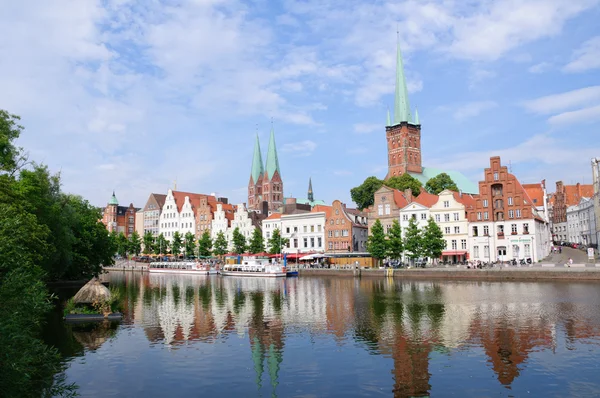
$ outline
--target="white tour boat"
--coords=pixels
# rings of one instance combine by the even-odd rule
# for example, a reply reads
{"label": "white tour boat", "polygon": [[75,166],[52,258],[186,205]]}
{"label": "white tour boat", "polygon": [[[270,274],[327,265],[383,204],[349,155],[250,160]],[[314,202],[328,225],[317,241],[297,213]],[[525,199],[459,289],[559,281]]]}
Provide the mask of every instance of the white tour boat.
{"label": "white tour boat", "polygon": [[153,262],[149,264],[149,272],[156,273],[186,274],[207,275],[218,274],[218,269],[210,266],[211,265],[195,262],[191,262]]}
{"label": "white tour boat", "polygon": [[220,272],[222,276],[236,276],[259,277],[286,277],[286,270],[284,266],[280,264],[271,264],[268,258],[245,257],[240,264],[228,264],[223,267]]}

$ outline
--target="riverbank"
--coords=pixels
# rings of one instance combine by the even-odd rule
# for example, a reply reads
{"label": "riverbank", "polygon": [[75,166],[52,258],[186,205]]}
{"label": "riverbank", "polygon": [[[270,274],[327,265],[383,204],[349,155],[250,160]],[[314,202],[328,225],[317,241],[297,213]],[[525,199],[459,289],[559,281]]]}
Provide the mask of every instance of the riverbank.
{"label": "riverbank", "polygon": [[[500,281],[511,280],[600,280],[600,266],[586,266],[582,265],[570,268],[549,266],[543,267],[481,269],[449,268],[401,269],[383,269],[361,270],[360,277],[389,277],[403,279],[428,279],[473,280],[496,280]],[[319,269],[299,269],[299,276],[333,276],[354,277],[354,270]]]}
{"label": "riverbank", "polygon": [[[553,264],[537,264],[530,267],[510,267],[487,269],[447,268],[383,269],[363,269],[359,272],[361,277],[374,277],[383,278],[388,277],[404,279],[439,279],[462,280],[496,280],[500,281],[507,280],[600,280],[600,264],[573,264],[570,268]],[[350,269],[332,269],[300,268],[298,276],[322,276],[355,277],[355,271]],[[117,267],[105,267],[105,271],[122,271],[147,272],[147,263],[133,263]]]}

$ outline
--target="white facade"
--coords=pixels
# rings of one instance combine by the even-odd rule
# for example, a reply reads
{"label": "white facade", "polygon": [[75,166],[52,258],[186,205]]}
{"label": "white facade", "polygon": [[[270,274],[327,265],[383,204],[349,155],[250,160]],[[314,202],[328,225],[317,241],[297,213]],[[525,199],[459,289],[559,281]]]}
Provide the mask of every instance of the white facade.
{"label": "white facade", "polygon": [[171,190],[169,188],[162,211],[159,218],[159,234],[163,234],[166,240],[171,241],[175,232],[179,231],[180,225],[180,216],[175,199]]}
{"label": "white facade", "polygon": [[229,243],[230,239],[227,236],[229,225],[229,221],[221,203],[218,202],[216,211],[214,212],[213,219],[211,222],[211,238],[214,242],[219,232],[223,232]]}
{"label": "white facade", "polygon": [[325,228],[326,216],[325,212],[311,212],[306,213],[287,215],[282,215],[280,219],[281,227],[281,232],[282,238],[288,239],[288,243],[283,249],[283,253],[298,253],[321,252],[325,252]]}
{"label": "white facade", "polygon": [[586,246],[597,244],[596,225],[593,199],[588,198],[582,198],[578,204],[567,208],[567,220],[568,242],[581,244]]}
{"label": "white facade", "polygon": [[596,244],[600,243],[600,158],[595,158],[591,160],[592,172],[592,179],[594,190],[593,204],[595,215],[596,239]]}
{"label": "white facade", "polygon": [[552,224],[553,234],[555,236],[555,240],[559,242],[567,242],[569,241],[568,232],[568,226],[567,222],[563,222],[559,223],[554,223]]}
{"label": "white facade", "polygon": [[444,252],[448,253],[452,252],[452,255],[448,255],[449,259],[455,256],[465,256],[469,251],[468,219],[467,219],[464,205],[456,200],[452,191],[446,190],[440,192],[438,202],[431,206],[430,211],[431,216],[442,231],[446,244],[446,248]]}
{"label": "white facade", "polygon": [[182,206],[180,214],[180,226],[179,231],[182,237],[183,238],[188,232],[194,234],[195,234],[195,218],[193,206],[190,202],[190,198],[186,195],[184,203]]}
{"label": "white facade", "polygon": [[231,225],[228,232],[226,235],[228,238],[228,243],[232,245],[233,233],[234,229],[238,227],[240,232],[246,239],[247,244],[252,237],[255,227],[252,222],[252,220],[249,216],[249,213],[243,204],[238,204],[235,211],[233,220],[231,221]]}
{"label": "white facade", "polygon": [[272,236],[275,230],[278,229],[281,237],[281,233],[282,229],[281,224],[281,219],[279,215],[271,216],[268,218],[261,221],[263,238],[265,246],[268,251],[268,243]]}
{"label": "white facade", "polygon": [[[423,205],[416,202],[413,202],[403,208],[399,212],[399,220],[403,235],[408,227],[410,218],[414,218],[417,222],[417,226],[421,229],[426,226],[429,218],[430,213],[430,209]],[[386,233],[389,231],[385,231]]]}
{"label": "white facade", "polygon": [[532,262],[536,262],[549,254],[551,245],[551,238],[548,223],[535,219],[512,219],[504,221],[473,222],[469,224],[470,259],[474,261],[490,262],[497,261],[508,261],[514,259],[518,260],[531,258]]}

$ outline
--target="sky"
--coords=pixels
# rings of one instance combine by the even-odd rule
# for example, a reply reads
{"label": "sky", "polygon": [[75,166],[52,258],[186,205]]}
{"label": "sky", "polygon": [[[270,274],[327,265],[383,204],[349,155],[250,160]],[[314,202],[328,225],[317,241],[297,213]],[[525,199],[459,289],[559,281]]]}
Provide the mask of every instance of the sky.
{"label": "sky", "polygon": [[412,0],[408,1],[322,0],[284,1],[192,0],[184,1],[152,0],[23,0],[4,3],[0,19],[0,107],[20,116],[25,130],[18,142],[33,159],[62,174],[63,190],[84,196],[94,205],[105,206],[114,189],[121,204],[143,207],[150,193],[165,193],[177,183],[177,190],[226,196],[233,203],[246,202],[255,137],[258,133],[265,158],[271,125],[275,131],[285,196],[306,197],[308,180],[311,176],[316,199],[351,203],[349,191],[371,174],[383,179],[387,170],[385,128],[387,108],[393,108],[396,42],[398,37],[403,54],[411,107],[418,108],[421,125],[423,165],[461,171],[475,182],[480,181],[491,156],[499,155],[523,184],[546,180],[551,192],[556,181],[591,183],[590,158],[600,156],[600,0]]}

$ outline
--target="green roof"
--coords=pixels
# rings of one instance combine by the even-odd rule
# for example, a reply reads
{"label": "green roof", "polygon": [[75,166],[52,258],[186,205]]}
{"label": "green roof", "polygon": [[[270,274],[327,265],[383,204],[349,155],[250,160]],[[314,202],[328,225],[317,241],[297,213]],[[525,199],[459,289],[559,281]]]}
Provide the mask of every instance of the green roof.
{"label": "green roof", "polygon": [[264,172],[263,167],[262,157],[260,147],[259,138],[257,134],[255,145],[253,158],[252,165],[251,176],[255,185],[260,177]]}
{"label": "green roof", "polygon": [[270,137],[266,159],[266,171],[270,180],[277,170],[281,176],[278,159],[275,141],[274,130],[272,127]]}
{"label": "green roof", "polygon": [[116,197],[114,190],[111,198],[108,203],[110,205],[118,205],[118,201]]}
{"label": "green roof", "polygon": [[425,185],[428,180],[442,173],[445,173],[449,175],[463,193],[472,194],[479,194],[478,184],[474,183],[461,173],[457,171],[449,171],[435,168],[427,167],[423,167],[422,173],[409,172],[409,174],[417,179],[424,185]]}
{"label": "green roof", "polygon": [[[313,207],[317,205],[326,205],[325,201],[321,200],[312,200],[312,201],[306,198],[296,198],[296,203],[299,204],[308,204],[312,206],[310,207]],[[283,200],[283,204],[286,204],[286,199],[288,199],[289,198],[284,198]]]}
{"label": "green roof", "polygon": [[408,93],[403,67],[403,62],[400,47],[399,39],[398,38],[397,49],[396,81],[395,93],[394,114],[394,125],[400,124],[402,122],[412,123]]}

